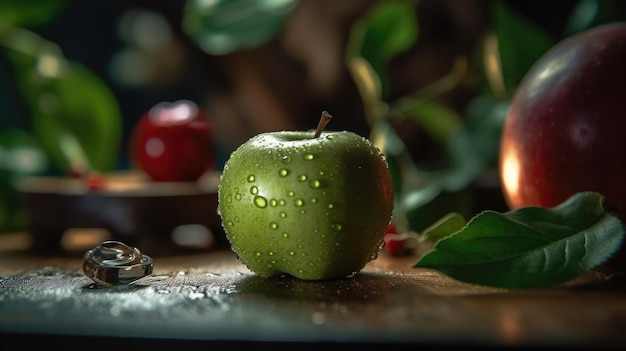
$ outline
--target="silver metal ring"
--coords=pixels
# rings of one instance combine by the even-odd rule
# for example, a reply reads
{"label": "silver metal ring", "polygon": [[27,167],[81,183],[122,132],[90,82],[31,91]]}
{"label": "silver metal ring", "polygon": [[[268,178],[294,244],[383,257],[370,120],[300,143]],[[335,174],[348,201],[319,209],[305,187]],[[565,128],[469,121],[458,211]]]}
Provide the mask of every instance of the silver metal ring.
{"label": "silver metal ring", "polygon": [[93,249],[87,251],[84,256],[83,269],[84,274],[95,282],[104,286],[121,285],[128,284],[152,274],[153,270],[153,261],[151,257],[143,254],[136,248],[130,246],[118,241],[105,241]]}

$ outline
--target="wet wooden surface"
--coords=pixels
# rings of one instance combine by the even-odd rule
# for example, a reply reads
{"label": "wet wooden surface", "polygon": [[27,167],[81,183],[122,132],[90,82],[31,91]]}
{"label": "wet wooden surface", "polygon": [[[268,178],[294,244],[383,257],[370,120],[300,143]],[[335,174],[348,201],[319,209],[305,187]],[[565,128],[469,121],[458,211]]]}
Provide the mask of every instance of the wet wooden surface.
{"label": "wet wooden surface", "polygon": [[216,343],[220,346],[270,342],[293,343],[412,344],[425,346],[480,347],[543,346],[547,347],[626,346],[626,280],[622,274],[594,271],[567,285],[548,289],[509,291],[461,283],[430,270],[410,268],[416,257],[392,257],[383,252],[354,277],[335,281],[309,282],[287,277],[270,279],[258,277],[241,264],[228,248],[218,248],[207,252],[173,256],[155,257],[154,274],[130,285],[107,288],[96,285],[81,272],[82,255],[34,255],[25,250],[7,248],[20,246],[19,236],[0,236],[0,333],[29,344],[39,339],[89,342],[92,338],[113,342],[130,339],[144,344],[170,342]]}

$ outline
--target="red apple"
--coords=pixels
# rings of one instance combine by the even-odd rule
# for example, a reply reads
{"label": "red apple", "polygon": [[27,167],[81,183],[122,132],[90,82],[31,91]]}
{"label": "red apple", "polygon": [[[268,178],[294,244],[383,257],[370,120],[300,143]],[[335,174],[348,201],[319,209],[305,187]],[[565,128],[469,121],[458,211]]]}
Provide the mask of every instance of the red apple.
{"label": "red apple", "polygon": [[212,132],[208,114],[195,103],[187,100],[181,100],[173,103],[165,102],[156,105],[140,118],[132,133],[130,149],[133,164],[144,172],[154,181],[196,181],[207,171],[215,167],[215,153]]}
{"label": "red apple", "polygon": [[565,39],[546,52],[529,71],[516,91],[502,134],[500,153],[500,173],[503,194],[511,209],[534,205],[545,207],[552,207],[562,202],[575,193],[588,190],[602,193],[617,210],[623,222],[626,218],[626,23],[614,23],[596,27]]}

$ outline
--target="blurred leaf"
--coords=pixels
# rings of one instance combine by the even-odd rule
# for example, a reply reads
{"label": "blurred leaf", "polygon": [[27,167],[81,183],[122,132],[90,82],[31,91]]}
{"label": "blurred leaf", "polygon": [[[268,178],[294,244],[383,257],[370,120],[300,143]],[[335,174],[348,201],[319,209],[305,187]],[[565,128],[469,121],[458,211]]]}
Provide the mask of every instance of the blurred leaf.
{"label": "blurred leaf", "polygon": [[600,6],[603,1],[595,0],[582,0],[577,2],[577,3],[569,17],[568,22],[565,28],[566,35],[571,35],[585,30],[593,26],[598,15]]}
{"label": "blurred leaf", "polygon": [[[17,51],[7,51],[16,68],[19,88],[31,112],[30,120],[34,132],[49,155],[50,159],[60,171],[67,171],[77,163],[90,162],[84,166],[100,172],[109,171],[114,168],[120,146],[122,116],[117,100],[107,85],[94,73],[80,64],[69,62],[55,52],[42,52],[36,57]],[[77,140],[77,144],[73,145],[74,150],[78,147],[82,152],[66,153],[67,140]],[[73,155],[84,155],[86,159],[69,159]]]}
{"label": "blurred leaf", "polygon": [[624,19],[619,16],[624,13],[620,10],[619,5],[613,0],[579,0],[569,16],[564,32],[564,36],[570,36],[584,31],[601,24]]}
{"label": "blurred leaf", "polygon": [[43,149],[35,137],[30,133],[21,129],[7,128],[0,131],[0,170],[13,174],[20,175],[26,175],[41,174],[48,170],[49,165],[49,161]]}
{"label": "blurred leaf", "polygon": [[388,60],[410,48],[418,38],[418,27],[415,9],[418,1],[404,0],[378,2],[363,19],[355,23],[350,35],[347,52],[348,60],[356,56],[361,56],[368,62],[380,78],[382,98],[386,98],[388,91],[387,65]]}
{"label": "blurred leaf", "polygon": [[418,267],[435,269],[455,279],[471,283],[510,289],[546,288],[567,282],[607,261],[620,247],[624,238],[624,224],[605,208],[605,198],[600,194],[592,192],[582,192],[576,194],[554,208],[526,207],[502,214],[494,211],[485,211],[473,217],[463,229],[441,240],[413,266]]}
{"label": "blurred leaf", "polygon": [[549,49],[555,44],[554,39],[550,38],[544,31],[537,26],[533,24],[513,9],[503,0],[499,0],[494,3],[494,29],[497,40],[497,46],[500,54],[499,61],[503,81],[508,97],[511,97],[517,87],[530,67]]}
{"label": "blurred leaf", "polygon": [[366,119],[369,124],[373,125],[377,119],[381,116],[383,107],[383,102],[381,98],[382,90],[380,78],[368,62],[363,58],[359,56],[355,56],[348,60],[347,66],[359,91],[361,98],[363,102]]}
{"label": "blurred leaf", "polygon": [[[475,204],[475,195],[470,188],[465,188],[458,191],[446,191],[441,188],[441,184],[439,184],[438,192],[434,193],[435,196],[430,200],[416,207],[411,208],[406,214],[411,228],[417,232],[423,233],[432,229],[433,224],[445,217],[452,212],[457,213],[464,218],[468,218],[475,214],[473,211]],[[429,236],[423,236],[422,241],[432,245],[437,240]],[[437,184],[435,177],[430,185],[433,187]],[[444,235],[441,233],[435,233],[435,235],[439,234]]]}
{"label": "blurred leaf", "polygon": [[459,128],[455,132],[448,141],[448,148],[450,164],[450,171],[446,179],[446,190],[454,191],[466,186],[487,168],[497,163],[502,129],[509,109],[510,101],[497,99],[491,96],[484,95],[473,98],[468,107],[464,119],[465,123]]}
{"label": "blurred leaf", "polygon": [[[101,172],[109,171],[114,168],[120,146],[121,126],[121,113],[116,98],[110,90],[98,76],[83,66],[73,63],[64,75],[50,80],[33,98],[39,101],[38,112],[33,117],[33,126],[42,141],[52,153],[52,157],[61,165],[66,159],[59,139],[66,134],[73,135],[81,145],[92,169]],[[42,104],[42,99],[48,100]]]}
{"label": "blurred leaf", "polygon": [[236,51],[258,47],[273,39],[282,27],[286,18],[298,4],[298,0],[257,0],[253,1],[245,0],[216,0],[212,1],[194,0],[188,0],[184,8],[182,26],[184,30],[199,47],[207,53],[213,55],[221,55],[231,53]]}
{"label": "blurred leaf", "polygon": [[461,126],[462,122],[460,116],[449,106],[438,102],[434,100],[418,99],[414,99],[414,103],[412,107],[406,111],[406,116],[419,123],[428,133],[433,139],[445,143],[456,130]]}
{"label": "blurred leaf", "polygon": [[47,23],[57,17],[59,13],[67,7],[71,0],[0,0],[0,33],[3,25],[19,26],[26,27],[36,27]]}

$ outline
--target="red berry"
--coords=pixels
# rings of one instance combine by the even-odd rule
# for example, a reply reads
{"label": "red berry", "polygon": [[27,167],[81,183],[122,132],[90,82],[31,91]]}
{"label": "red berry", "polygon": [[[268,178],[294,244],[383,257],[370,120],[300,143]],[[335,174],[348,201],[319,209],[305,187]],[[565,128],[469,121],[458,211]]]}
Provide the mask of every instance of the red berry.
{"label": "red berry", "polygon": [[397,256],[401,256],[409,254],[411,252],[412,246],[411,237],[405,233],[397,234],[399,233],[387,233],[384,238],[385,245],[384,247],[386,251],[392,255]]}
{"label": "red berry", "polygon": [[105,188],[105,181],[103,177],[98,173],[93,173],[93,172],[86,176],[85,181],[89,190],[91,191],[95,191],[102,190]]}

